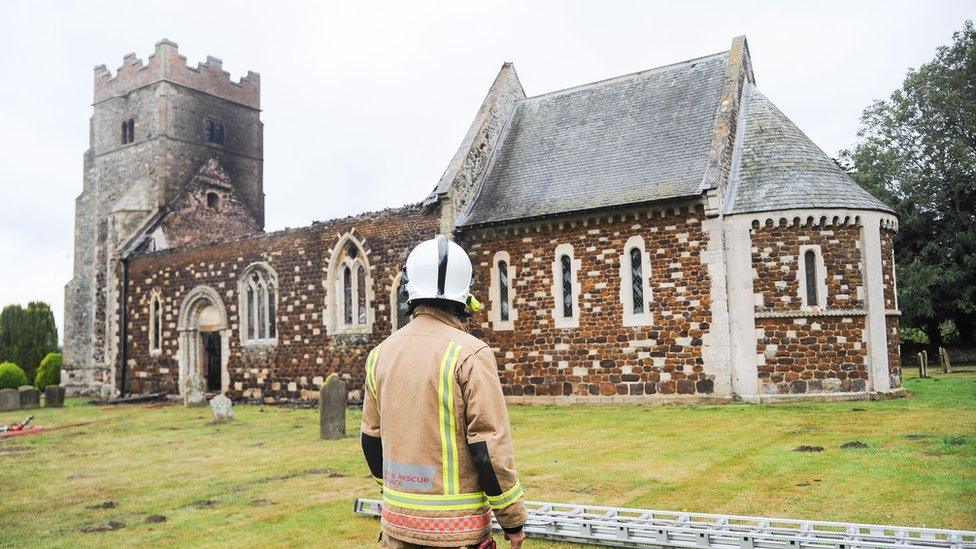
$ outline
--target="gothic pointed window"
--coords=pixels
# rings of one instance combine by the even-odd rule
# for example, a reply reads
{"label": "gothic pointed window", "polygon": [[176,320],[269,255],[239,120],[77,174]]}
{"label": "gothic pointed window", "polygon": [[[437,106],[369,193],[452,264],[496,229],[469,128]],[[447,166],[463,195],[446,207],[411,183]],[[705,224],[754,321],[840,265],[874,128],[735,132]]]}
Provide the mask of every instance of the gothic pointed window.
{"label": "gothic pointed window", "polygon": [[332,256],[329,261],[328,273],[329,281],[327,285],[327,307],[325,315],[327,333],[368,333],[371,329],[373,321],[370,290],[371,283],[370,268],[366,253],[358,239],[351,232],[342,237],[333,249]]}
{"label": "gothic pointed window", "polygon": [[273,344],[276,340],[276,304],[277,300],[276,285],[276,274],[266,263],[255,263],[246,268],[240,281],[241,297],[240,311],[241,315],[241,335],[244,343],[257,344]]}
{"label": "gothic pointed window", "polygon": [[508,264],[504,261],[499,261],[497,265],[498,271],[499,295],[499,320],[503,322],[509,321],[510,314],[509,285]]}
{"label": "gothic pointed window", "polygon": [[650,306],[652,295],[650,284],[652,266],[646,250],[643,238],[639,235],[634,235],[627,240],[621,253],[619,269],[620,277],[620,299],[622,307],[622,322],[624,326],[650,326],[652,321]]}
{"label": "gothic pointed window", "polygon": [[581,262],[575,258],[573,246],[569,244],[559,244],[555,250],[552,266],[552,290],[553,304],[552,315],[556,329],[579,328],[580,310],[579,298],[580,292],[577,271]]}
{"label": "gothic pointed window", "polygon": [[798,295],[802,308],[827,309],[828,303],[825,266],[820,245],[804,245],[800,247],[797,259],[798,263],[797,268]]}

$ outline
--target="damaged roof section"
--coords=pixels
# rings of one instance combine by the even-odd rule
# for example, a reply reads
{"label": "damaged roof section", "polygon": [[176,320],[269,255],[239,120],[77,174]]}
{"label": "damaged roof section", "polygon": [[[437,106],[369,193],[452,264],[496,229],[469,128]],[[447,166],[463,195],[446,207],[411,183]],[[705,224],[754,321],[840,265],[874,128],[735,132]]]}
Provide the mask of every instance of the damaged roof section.
{"label": "damaged roof section", "polygon": [[842,208],[895,211],[859,185],[758,90],[750,85],[743,112],[745,125],[740,154],[739,169],[733,174],[726,210],[727,214],[808,208]]}
{"label": "damaged roof section", "polygon": [[473,205],[459,224],[469,226],[695,195],[700,194],[726,71],[728,52],[517,101]]}

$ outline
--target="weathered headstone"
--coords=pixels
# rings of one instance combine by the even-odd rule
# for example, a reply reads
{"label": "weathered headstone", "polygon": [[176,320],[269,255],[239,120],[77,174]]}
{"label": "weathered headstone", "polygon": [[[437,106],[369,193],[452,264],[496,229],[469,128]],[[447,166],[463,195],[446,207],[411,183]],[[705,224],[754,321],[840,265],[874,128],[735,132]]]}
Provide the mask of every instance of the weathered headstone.
{"label": "weathered headstone", "polygon": [[951,373],[951,366],[948,351],[944,347],[940,347],[939,349],[942,366],[943,373]]}
{"label": "weathered headstone", "polygon": [[59,408],[64,406],[65,392],[65,388],[59,385],[48,385],[45,389],[45,407],[50,408]]}
{"label": "weathered headstone", "polygon": [[184,402],[187,407],[194,407],[206,405],[205,389],[202,377],[197,372],[191,372],[187,378]]}
{"label": "weathered headstone", "polygon": [[20,398],[18,390],[9,388],[0,390],[0,412],[12,411],[20,409]]}
{"label": "weathered headstone", "polygon": [[24,385],[18,388],[19,393],[20,407],[23,409],[29,409],[38,408],[40,403],[40,392],[34,387],[30,385]]}
{"label": "weathered headstone", "polygon": [[337,439],[345,437],[346,385],[335,372],[327,377],[320,391],[320,434],[322,439]]}
{"label": "weathered headstone", "polygon": [[214,422],[223,422],[233,420],[234,418],[233,406],[231,401],[227,396],[220,394],[211,399],[210,404],[212,411]]}

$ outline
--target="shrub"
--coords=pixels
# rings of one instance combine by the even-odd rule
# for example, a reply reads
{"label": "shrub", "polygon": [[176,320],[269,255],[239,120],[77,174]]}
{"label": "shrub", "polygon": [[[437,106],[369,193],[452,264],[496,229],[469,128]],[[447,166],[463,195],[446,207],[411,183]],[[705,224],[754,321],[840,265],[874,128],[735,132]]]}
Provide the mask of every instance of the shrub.
{"label": "shrub", "polygon": [[0,365],[0,389],[10,388],[15,389],[28,383],[27,377],[23,370],[17,365],[11,362],[5,362]]}
{"label": "shrub", "polygon": [[35,387],[40,391],[44,391],[45,387],[49,385],[56,385],[60,384],[60,375],[62,363],[62,355],[59,353],[48,353],[40,363],[34,383]]}

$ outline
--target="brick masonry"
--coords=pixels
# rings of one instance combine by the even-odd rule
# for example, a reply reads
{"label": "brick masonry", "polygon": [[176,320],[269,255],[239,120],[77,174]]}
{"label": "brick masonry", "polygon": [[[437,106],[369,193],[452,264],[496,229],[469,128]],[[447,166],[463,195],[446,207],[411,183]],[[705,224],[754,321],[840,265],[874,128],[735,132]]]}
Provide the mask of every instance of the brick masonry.
{"label": "brick masonry", "polygon": [[[714,386],[714,372],[708,372],[701,353],[702,336],[710,328],[710,282],[700,256],[706,245],[701,204],[666,210],[640,210],[601,216],[584,216],[530,226],[477,231],[463,237],[477,270],[475,293],[486,298],[487,307],[497,307],[496,296],[487,289],[496,252],[508,252],[514,273],[513,304],[517,314],[513,330],[498,330],[483,318],[472,326],[473,332],[487,339],[495,351],[506,396],[558,396],[674,394],[711,394]],[[633,327],[623,326],[623,305],[620,298],[620,262],[626,241],[633,236],[642,236],[650,261],[650,325]],[[558,244],[572,244],[579,285],[579,328],[558,328],[554,321],[553,266]]]}
{"label": "brick masonry", "polygon": [[[392,286],[412,246],[436,233],[440,217],[436,208],[424,210],[418,205],[314,224],[304,228],[271,233],[232,242],[138,255],[130,261],[128,362],[129,390],[134,392],[161,391],[178,392],[178,315],[183,298],[197,286],[210,286],[219,294],[230,324],[228,371],[230,378],[229,395],[233,398],[265,399],[270,402],[314,399],[328,373],[341,373],[351,388],[361,387],[365,354],[391,332],[390,301]],[[370,334],[326,334],[323,317],[326,306],[325,280],[331,253],[342,235],[352,232],[363,245],[372,284],[369,293],[375,320]],[[256,261],[266,262],[277,272],[278,286],[277,344],[269,346],[242,346],[240,341],[238,280],[243,269]],[[149,351],[149,303],[154,292],[159,292],[163,306],[162,352],[157,356]]]}

